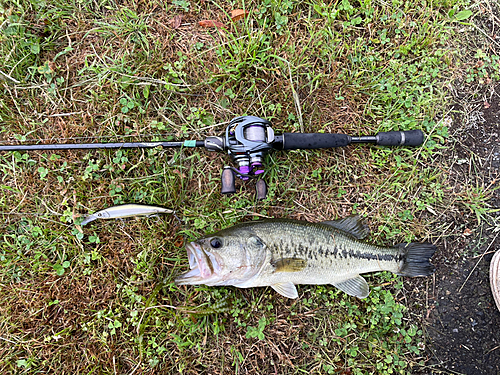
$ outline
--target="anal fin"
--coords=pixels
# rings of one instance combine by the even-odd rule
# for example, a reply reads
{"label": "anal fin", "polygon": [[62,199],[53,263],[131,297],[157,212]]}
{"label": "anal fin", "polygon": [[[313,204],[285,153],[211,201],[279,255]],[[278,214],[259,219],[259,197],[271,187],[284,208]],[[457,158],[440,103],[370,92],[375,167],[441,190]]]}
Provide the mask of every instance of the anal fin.
{"label": "anal fin", "polygon": [[271,286],[275,291],[284,296],[288,298],[294,299],[298,298],[298,294],[297,290],[295,286],[292,282],[283,282],[285,283],[280,283],[271,285]]}
{"label": "anal fin", "polygon": [[366,298],[370,292],[369,287],[365,279],[359,275],[339,283],[334,283],[333,285],[347,294],[353,296],[360,298]]}

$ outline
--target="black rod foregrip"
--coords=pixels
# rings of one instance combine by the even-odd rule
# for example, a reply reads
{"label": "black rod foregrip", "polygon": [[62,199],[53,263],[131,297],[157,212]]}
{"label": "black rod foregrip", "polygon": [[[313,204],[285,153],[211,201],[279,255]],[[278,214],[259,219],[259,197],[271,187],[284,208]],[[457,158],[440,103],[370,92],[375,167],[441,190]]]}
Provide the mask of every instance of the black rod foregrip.
{"label": "black rod foregrip", "polygon": [[284,133],[282,136],[282,145],[280,148],[284,150],[307,149],[317,149],[339,147],[343,147],[349,145],[351,142],[351,137],[347,135],[343,134],[315,133]]}
{"label": "black rod foregrip", "polygon": [[411,130],[407,131],[399,131],[381,132],[377,133],[376,138],[376,144],[383,146],[418,146],[423,144],[424,140],[424,133],[420,130]]}

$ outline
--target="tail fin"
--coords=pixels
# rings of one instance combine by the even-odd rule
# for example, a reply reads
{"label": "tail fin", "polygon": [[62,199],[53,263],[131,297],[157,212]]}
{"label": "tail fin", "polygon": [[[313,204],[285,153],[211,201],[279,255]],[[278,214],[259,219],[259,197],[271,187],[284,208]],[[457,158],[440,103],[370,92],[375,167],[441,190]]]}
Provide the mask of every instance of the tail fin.
{"label": "tail fin", "polygon": [[429,243],[411,243],[407,244],[401,244],[396,247],[401,249],[403,257],[403,265],[397,274],[403,276],[415,277],[418,276],[428,276],[434,273],[435,267],[430,263],[430,259],[436,251],[436,246]]}

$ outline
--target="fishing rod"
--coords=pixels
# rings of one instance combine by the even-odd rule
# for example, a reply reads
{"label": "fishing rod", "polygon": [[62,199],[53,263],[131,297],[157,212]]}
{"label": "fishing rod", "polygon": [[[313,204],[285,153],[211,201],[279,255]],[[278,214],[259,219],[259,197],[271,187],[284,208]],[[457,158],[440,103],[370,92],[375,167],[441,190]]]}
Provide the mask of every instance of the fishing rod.
{"label": "fishing rod", "polygon": [[[424,133],[419,130],[380,132],[373,136],[351,136],[344,134],[318,133],[291,133],[275,134],[269,121],[255,116],[243,116],[235,118],[229,123],[223,136],[209,136],[202,140],[193,140],[162,142],[134,142],[100,143],[6,145],[0,145],[0,151],[68,150],[152,148],[160,147],[164,148],[203,147],[209,151],[221,151],[229,154],[236,167],[225,166],[221,177],[222,183],[221,194],[232,194],[236,192],[235,183],[235,177],[245,180],[261,175],[264,171],[264,158],[266,154],[273,150],[321,149],[325,148],[344,147],[353,143],[362,143],[375,144],[381,146],[418,146],[424,143]],[[256,185],[258,199],[264,199],[267,193],[267,188],[264,180],[260,179]]]}

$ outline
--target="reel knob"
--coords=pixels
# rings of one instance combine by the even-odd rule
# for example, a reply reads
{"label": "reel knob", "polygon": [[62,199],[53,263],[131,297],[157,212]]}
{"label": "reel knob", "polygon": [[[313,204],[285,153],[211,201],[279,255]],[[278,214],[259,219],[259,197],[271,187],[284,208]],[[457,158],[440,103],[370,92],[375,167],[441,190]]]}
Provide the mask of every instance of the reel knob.
{"label": "reel knob", "polygon": [[263,179],[259,179],[261,180],[258,180],[255,187],[256,189],[256,199],[260,201],[261,200],[265,199],[267,195],[267,187],[266,183]]}
{"label": "reel knob", "polygon": [[221,194],[233,194],[236,192],[235,183],[235,177],[233,172],[230,167],[226,166],[224,169],[222,173],[221,180],[222,183]]}

